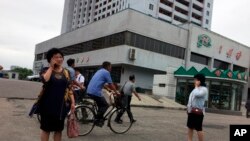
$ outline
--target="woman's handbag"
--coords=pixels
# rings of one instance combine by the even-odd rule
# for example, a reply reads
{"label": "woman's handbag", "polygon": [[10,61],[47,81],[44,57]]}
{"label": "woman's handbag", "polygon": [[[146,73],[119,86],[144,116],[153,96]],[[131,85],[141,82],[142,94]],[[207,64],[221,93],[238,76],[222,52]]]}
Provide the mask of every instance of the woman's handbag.
{"label": "woman's handbag", "polygon": [[191,101],[191,113],[195,114],[196,115],[203,115],[203,110],[199,108],[193,107],[192,104],[192,99]]}
{"label": "woman's handbag", "polygon": [[29,113],[29,117],[33,117],[34,114],[40,114],[40,103],[42,96],[44,93],[45,89],[43,88],[42,88],[39,94],[37,99],[31,108],[31,109]]}
{"label": "woman's handbag", "polygon": [[70,138],[74,138],[78,136],[79,136],[79,126],[76,120],[75,114],[74,113],[70,113],[68,117],[67,124],[67,136]]}
{"label": "woman's handbag", "polygon": [[192,107],[191,109],[191,113],[198,115],[203,115],[203,110],[201,109]]}

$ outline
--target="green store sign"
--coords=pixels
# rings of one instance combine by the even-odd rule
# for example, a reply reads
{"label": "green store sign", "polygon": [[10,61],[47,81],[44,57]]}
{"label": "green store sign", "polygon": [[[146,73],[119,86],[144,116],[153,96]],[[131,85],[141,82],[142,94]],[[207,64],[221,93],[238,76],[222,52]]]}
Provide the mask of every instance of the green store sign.
{"label": "green store sign", "polygon": [[200,35],[198,37],[197,47],[199,47],[199,48],[203,46],[210,48],[211,46],[211,38],[208,36],[204,34]]}

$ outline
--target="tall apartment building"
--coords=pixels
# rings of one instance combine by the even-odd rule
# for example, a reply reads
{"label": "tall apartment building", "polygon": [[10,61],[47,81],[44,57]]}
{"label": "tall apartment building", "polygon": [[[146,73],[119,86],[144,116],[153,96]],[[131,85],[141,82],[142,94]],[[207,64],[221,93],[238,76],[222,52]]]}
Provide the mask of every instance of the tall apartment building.
{"label": "tall apartment building", "polygon": [[125,9],[130,8],[151,16],[168,22],[173,24],[178,25],[189,22],[193,23],[209,30],[211,26],[212,13],[213,5],[213,0],[65,0],[65,3],[63,17],[62,27],[61,34],[66,33],[74,30],[78,28],[91,23],[102,19],[110,16]]}

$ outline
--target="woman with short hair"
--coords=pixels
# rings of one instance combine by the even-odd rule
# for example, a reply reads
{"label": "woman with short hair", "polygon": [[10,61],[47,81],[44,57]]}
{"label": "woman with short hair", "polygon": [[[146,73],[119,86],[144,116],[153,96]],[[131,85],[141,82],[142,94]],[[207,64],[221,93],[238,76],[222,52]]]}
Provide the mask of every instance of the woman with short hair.
{"label": "woman with short hair", "polygon": [[206,87],[205,80],[205,76],[202,74],[198,74],[194,76],[194,83],[195,87],[191,93],[189,97],[189,99],[187,107],[188,119],[187,118],[188,136],[188,141],[192,141],[193,135],[193,130],[195,130],[197,131],[198,139],[199,141],[203,141],[204,139],[204,134],[202,130],[202,126],[204,115],[205,109],[204,105],[205,103],[205,99],[208,94],[208,90]]}
{"label": "woman with short hair", "polygon": [[[54,132],[54,141],[61,141],[62,135],[62,131],[64,128],[64,122],[68,112],[70,108],[71,112],[74,112],[75,104],[72,90],[71,89],[69,80],[67,75],[70,75],[66,71],[62,66],[64,60],[64,56],[62,52],[58,49],[56,48],[51,48],[47,53],[47,60],[49,64],[49,67],[43,69],[41,73],[40,72],[42,81],[44,84],[44,92],[41,98],[40,108],[41,122],[40,129],[41,127],[41,141],[48,141],[51,132]],[[67,98],[70,98],[70,103],[67,102]],[[67,94],[66,90],[70,91]]]}

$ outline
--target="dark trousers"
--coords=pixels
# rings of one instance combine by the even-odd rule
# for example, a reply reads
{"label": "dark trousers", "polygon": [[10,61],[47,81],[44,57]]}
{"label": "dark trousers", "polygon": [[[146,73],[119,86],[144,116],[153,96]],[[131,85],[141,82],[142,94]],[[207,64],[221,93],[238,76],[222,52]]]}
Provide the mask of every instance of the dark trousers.
{"label": "dark trousers", "polygon": [[100,97],[92,95],[88,95],[96,102],[98,109],[96,117],[96,119],[103,119],[103,116],[109,107],[109,106],[104,97]]}
{"label": "dark trousers", "polygon": [[249,118],[250,116],[250,109],[247,109],[246,112],[246,118]]}
{"label": "dark trousers", "polygon": [[131,111],[131,107],[130,107],[132,96],[124,95],[122,98],[122,106],[123,108],[121,110],[117,115],[116,120],[120,120],[120,119],[126,110],[127,110],[128,115],[131,121],[132,119],[133,121],[133,115]]}

